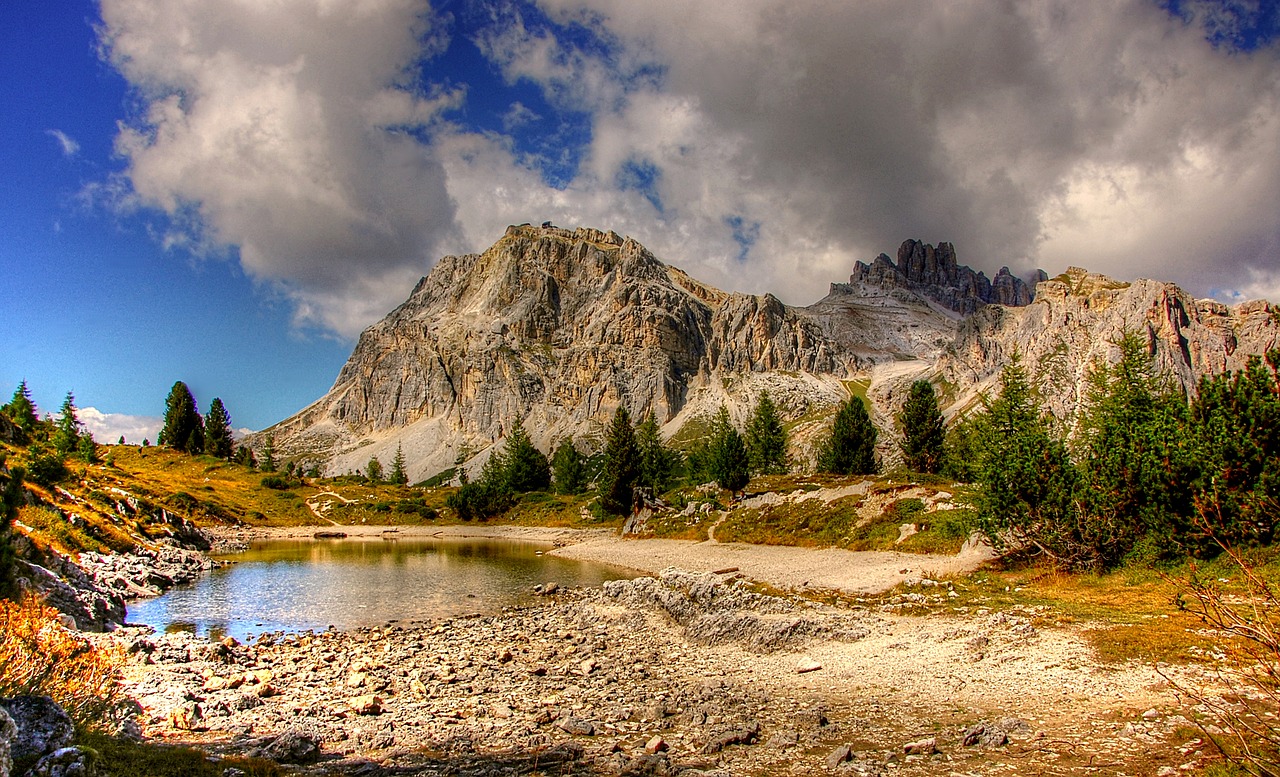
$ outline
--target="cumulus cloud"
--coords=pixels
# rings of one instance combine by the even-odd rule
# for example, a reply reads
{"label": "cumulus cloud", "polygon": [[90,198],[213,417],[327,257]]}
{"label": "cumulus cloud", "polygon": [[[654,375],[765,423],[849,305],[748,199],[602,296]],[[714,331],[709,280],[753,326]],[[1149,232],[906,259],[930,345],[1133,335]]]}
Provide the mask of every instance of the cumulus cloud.
{"label": "cumulus cloud", "polygon": [[[796,4],[773,0],[740,3],[728,14],[722,4],[706,1],[544,0],[542,6],[562,23],[592,26],[662,64],[661,81],[597,114],[590,166],[602,183],[638,154],[656,165],[668,218],[690,228],[734,217],[761,227],[746,257],[750,277],[767,279],[800,296],[816,292],[818,277],[839,277],[853,258],[868,258],[908,237],[955,241],[963,260],[991,271],[1006,263],[1022,271],[1038,264],[1055,271],[1073,263],[1125,277],[1149,274],[1204,288],[1209,282],[1245,284],[1279,276],[1280,71],[1274,49],[1245,54],[1206,42],[1203,15],[1185,21],[1141,0],[1104,6],[1063,2],[928,2]],[[544,78],[553,90],[561,76],[545,63],[571,62],[539,45],[509,46],[515,57],[503,65],[522,78]]]}
{"label": "cumulus cloud", "polygon": [[[281,0],[267,4],[236,0],[102,0],[104,51],[140,94],[145,111],[122,127],[117,142],[129,187],[118,200],[170,214],[169,245],[197,251],[230,245],[251,276],[278,285],[294,302],[298,320],[351,335],[399,303],[415,279],[443,252],[482,250],[510,223],[548,219],[628,233],[696,276],[731,289],[777,292],[789,302],[808,304],[862,261],[909,238],[955,242],[962,261],[981,269],[1083,266],[1127,279],[1142,275],[1178,281],[1198,293],[1275,295],[1280,276],[1280,63],[1273,48],[1243,53],[1226,44],[1242,35],[1204,2],[1187,2],[1180,17],[1147,0],[1102,5],[1059,0],[836,2],[669,0],[538,0],[538,9],[516,3],[473,4],[465,28],[444,25],[421,0]],[[510,86],[536,84],[549,109],[513,99],[497,130],[479,131],[462,123],[469,85],[452,76],[450,92],[422,81],[418,65],[444,48],[447,34],[467,36]],[[548,111],[589,118],[586,148],[568,149],[572,132],[533,142],[523,133],[546,124]],[[546,169],[567,167],[568,175],[549,183]]]}
{"label": "cumulus cloud", "polygon": [[279,284],[296,301],[299,320],[351,335],[369,322],[369,309],[384,311],[399,302],[440,241],[450,235],[455,207],[447,195],[442,164],[421,136],[459,96],[417,84],[412,68],[437,45],[434,23],[425,0],[372,0],[356,3],[298,0],[261,3],[238,1],[179,0],[158,4],[144,0],[101,0],[103,53],[140,93],[145,111],[120,129],[116,148],[128,163],[127,178],[138,202],[173,216],[169,244],[184,247],[233,245],[246,272],[256,279]]}
{"label": "cumulus cloud", "polygon": [[76,155],[80,149],[79,143],[62,131],[57,129],[50,129],[45,132],[56,140],[64,156],[71,157]]}
{"label": "cumulus cloud", "polygon": [[141,444],[145,438],[154,443],[163,425],[163,419],[158,417],[129,415],[117,413],[105,413],[93,407],[83,407],[76,410],[77,418],[100,444],[114,444],[123,436],[128,444]]}

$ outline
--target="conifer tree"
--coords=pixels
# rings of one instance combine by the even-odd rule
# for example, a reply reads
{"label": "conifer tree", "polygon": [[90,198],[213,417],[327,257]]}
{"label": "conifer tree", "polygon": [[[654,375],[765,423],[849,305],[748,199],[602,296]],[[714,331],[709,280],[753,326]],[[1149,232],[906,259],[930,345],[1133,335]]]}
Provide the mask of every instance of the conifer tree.
{"label": "conifer tree", "polygon": [[505,462],[505,477],[508,487],[513,491],[518,493],[545,490],[551,485],[551,473],[547,458],[533,444],[522,422],[518,422],[508,436],[504,454]]}
{"label": "conifer tree", "polygon": [[54,447],[59,456],[65,457],[78,449],[81,425],[78,420],[72,392],[68,391],[60,410],[60,415],[57,421],[53,439]]}
{"label": "conifer tree", "polygon": [[366,465],[365,474],[368,480],[373,484],[381,483],[383,478],[383,468],[378,458],[373,455]]}
{"label": "conifer tree", "polygon": [[776,407],[767,391],[762,391],[746,427],[745,440],[749,456],[751,470],[761,474],[781,474],[787,472],[787,434],[777,413]]}
{"label": "conifer tree", "polygon": [[560,494],[569,495],[580,494],[585,486],[585,470],[582,458],[573,443],[571,438],[564,438],[556,449],[551,462],[555,491]]}
{"label": "conifer tree", "polygon": [[1041,411],[1029,377],[1016,357],[1000,374],[1000,397],[988,404],[984,414],[975,419],[981,454],[976,480],[982,486],[976,501],[979,527],[997,549],[1005,547],[1009,541],[1037,548],[1069,565],[1079,549],[1075,495],[1078,474],[1071,462],[1065,444],[1052,431]]}
{"label": "conifer tree", "polygon": [[721,487],[733,492],[741,491],[750,480],[749,465],[749,456],[743,438],[732,424],[727,410],[722,404],[713,420],[709,457],[709,468],[712,476]]}
{"label": "conifer tree", "polygon": [[876,474],[878,467],[874,450],[878,433],[868,414],[863,401],[857,397],[853,397],[841,404],[834,420],[830,434],[820,449],[818,463],[819,472],[844,475],[865,475]]}
{"label": "conifer tree", "polygon": [[234,462],[252,470],[257,468],[258,463],[252,449],[247,446],[242,444],[237,447],[233,458]]}
{"label": "conifer tree", "polygon": [[1081,419],[1080,498],[1083,511],[1078,540],[1093,558],[1083,560],[1087,566],[1113,567],[1142,542],[1148,555],[1173,555],[1181,552],[1180,546],[1191,530],[1195,461],[1187,432],[1190,422],[1188,405],[1181,394],[1172,392],[1157,375],[1145,339],[1128,332],[1117,343],[1121,357],[1115,365],[1098,367],[1090,373],[1086,410]]}
{"label": "conifer tree", "polygon": [[409,481],[405,467],[406,463],[401,444],[398,444],[396,454],[393,460],[391,472],[389,476],[389,480],[392,484],[399,485],[405,485]]}
{"label": "conifer tree", "polygon": [[229,415],[220,398],[216,397],[211,402],[209,410],[204,419],[204,452],[220,459],[228,459],[232,456],[234,442]]}
{"label": "conifer tree", "polygon": [[85,463],[92,464],[99,462],[96,444],[91,433],[86,431],[77,441],[77,454]]}
{"label": "conifer tree", "polygon": [[635,430],[635,435],[639,459],[639,474],[635,485],[651,488],[655,495],[663,493],[670,486],[676,465],[675,455],[662,441],[659,427],[653,414],[649,413]]}
{"label": "conifer tree", "polygon": [[1229,544],[1263,544],[1273,542],[1277,531],[1276,505],[1280,505],[1280,350],[1270,350],[1265,359],[1252,357],[1244,370],[1202,378],[1191,411],[1196,448],[1200,453],[1201,504],[1215,517],[1217,538]]}
{"label": "conifer tree", "polygon": [[195,454],[204,451],[203,422],[198,412],[195,400],[185,383],[177,381],[173,386],[166,400],[166,409],[163,425],[157,440],[157,444],[167,446],[175,450]]}
{"label": "conifer tree", "polygon": [[10,402],[0,408],[25,434],[32,434],[38,422],[38,415],[29,390],[26,381],[22,380],[16,389]]}
{"label": "conifer tree", "polygon": [[633,488],[640,475],[639,452],[629,414],[621,405],[615,412],[607,434],[603,467],[598,483],[598,491],[601,505],[604,510],[614,515],[626,515],[630,513],[633,502]]}
{"label": "conifer tree", "polygon": [[944,463],[944,445],[946,437],[943,419],[932,383],[923,379],[912,383],[907,401],[898,417],[898,423],[903,435],[902,450],[906,467],[915,472],[935,474],[941,471]]}
{"label": "conifer tree", "polygon": [[274,436],[270,434],[265,436],[263,448],[262,457],[258,465],[259,470],[265,472],[275,472],[277,467],[274,456]]}

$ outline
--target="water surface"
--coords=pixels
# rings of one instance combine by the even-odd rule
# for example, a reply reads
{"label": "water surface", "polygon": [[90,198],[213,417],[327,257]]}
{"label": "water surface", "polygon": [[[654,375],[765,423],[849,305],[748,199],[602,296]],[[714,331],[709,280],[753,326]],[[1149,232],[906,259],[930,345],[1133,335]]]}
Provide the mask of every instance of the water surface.
{"label": "water surface", "polygon": [[553,582],[561,586],[596,586],[608,580],[635,576],[620,568],[539,554],[551,547],[543,543],[467,538],[418,538],[390,539],[365,537],[336,540],[276,540],[254,543],[247,552],[221,557],[236,563],[154,598],[128,604],[126,621],[165,630],[185,630],[212,637],[233,636],[241,640],[269,631],[304,631],[426,621],[473,613],[495,613],[505,607],[533,601],[533,586]]}

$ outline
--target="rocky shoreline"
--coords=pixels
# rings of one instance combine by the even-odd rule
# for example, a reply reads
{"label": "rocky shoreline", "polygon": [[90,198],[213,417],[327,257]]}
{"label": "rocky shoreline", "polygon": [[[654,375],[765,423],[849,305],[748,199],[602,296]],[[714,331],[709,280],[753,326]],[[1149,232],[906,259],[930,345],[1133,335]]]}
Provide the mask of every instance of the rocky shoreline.
{"label": "rocky shoreline", "polygon": [[125,622],[127,600],[156,596],[175,585],[191,581],[222,564],[198,550],[166,545],[153,548],[139,547],[131,553],[119,554],[79,553],[77,559],[51,553],[45,565],[20,561],[19,586],[36,593],[63,615],[65,625],[84,631],[99,632],[119,627]]}
{"label": "rocky shoreline", "polygon": [[[858,774],[1004,773],[1033,764],[1067,765],[1135,758],[1179,765],[1176,739],[1187,723],[1149,668],[1097,668],[1078,639],[1032,627],[1033,612],[987,613],[967,619],[910,618],[895,614],[893,604],[837,609],[795,597],[764,596],[730,576],[669,570],[658,577],[608,583],[601,588],[554,591],[539,606],[435,623],[392,623],[383,628],[268,636],[247,645],[125,629],[110,635],[129,650],[126,690],[141,704],[143,731],[159,740],[193,743],[214,754],[259,755],[292,765],[305,774],[570,774],[665,775],[837,773]],[[1137,714],[1115,713],[1116,700],[1143,705]],[[945,590],[910,596],[945,596]]]}

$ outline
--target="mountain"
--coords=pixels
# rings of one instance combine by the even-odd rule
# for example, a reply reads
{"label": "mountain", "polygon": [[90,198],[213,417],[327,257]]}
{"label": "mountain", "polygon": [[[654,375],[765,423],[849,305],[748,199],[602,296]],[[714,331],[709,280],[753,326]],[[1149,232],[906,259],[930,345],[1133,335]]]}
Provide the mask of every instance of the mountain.
{"label": "mountain", "polygon": [[1049,410],[1069,421],[1085,399],[1088,372],[1094,363],[1119,357],[1114,344],[1125,332],[1139,333],[1147,340],[1157,371],[1169,378],[1177,389],[1192,395],[1201,376],[1244,367],[1251,355],[1260,355],[1280,346],[1280,308],[1260,300],[1229,306],[1212,300],[1196,299],[1174,284],[1142,279],[1128,284],[1072,266],[1060,276],[1038,283],[1034,302],[1024,307],[987,306],[962,322],[953,345],[938,359],[937,370],[945,384],[958,388],[952,403],[962,406],[974,402],[978,393],[991,387],[1003,366],[1016,354],[1040,382]]}
{"label": "mountain", "polygon": [[867,391],[876,421],[886,431],[910,381],[925,376],[938,382],[949,409],[968,407],[1015,351],[1071,375],[1050,387],[1057,407],[1075,407],[1080,375],[1108,338],[1139,325],[1148,326],[1163,360],[1184,384],[1213,369],[1242,364],[1245,355],[1276,344],[1276,315],[1266,302],[1232,308],[1191,299],[1174,286],[1147,281],[1124,285],[1075,270],[1032,287],[1003,269],[994,280],[957,263],[953,246],[905,241],[895,262],[883,254],[870,264],[857,263],[848,283],[833,283],[828,296],[807,307],[789,307],[771,294],[759,296],[717,290],[660,261],[637,241],[607,231],[518,225],[482,254],[444,257],[401,306],[364,332],[330,392],[297,414],[256,436],[256,445],[271,433],[278,456],[323,463],[330,475],[362,468],[375,455],[386,465],[401,447],[415,481],[466,460],[474,468],[519,420],[544,452],[568,436],[586,450],[595,449],[616,407],[623,406],[637,420],[652,411],[668,437],[683,442],[705,433],[707,421],[722,403],[740,423],[765,388],[791,423],[798,457],[805,458],[835,405],[853,393]]}

